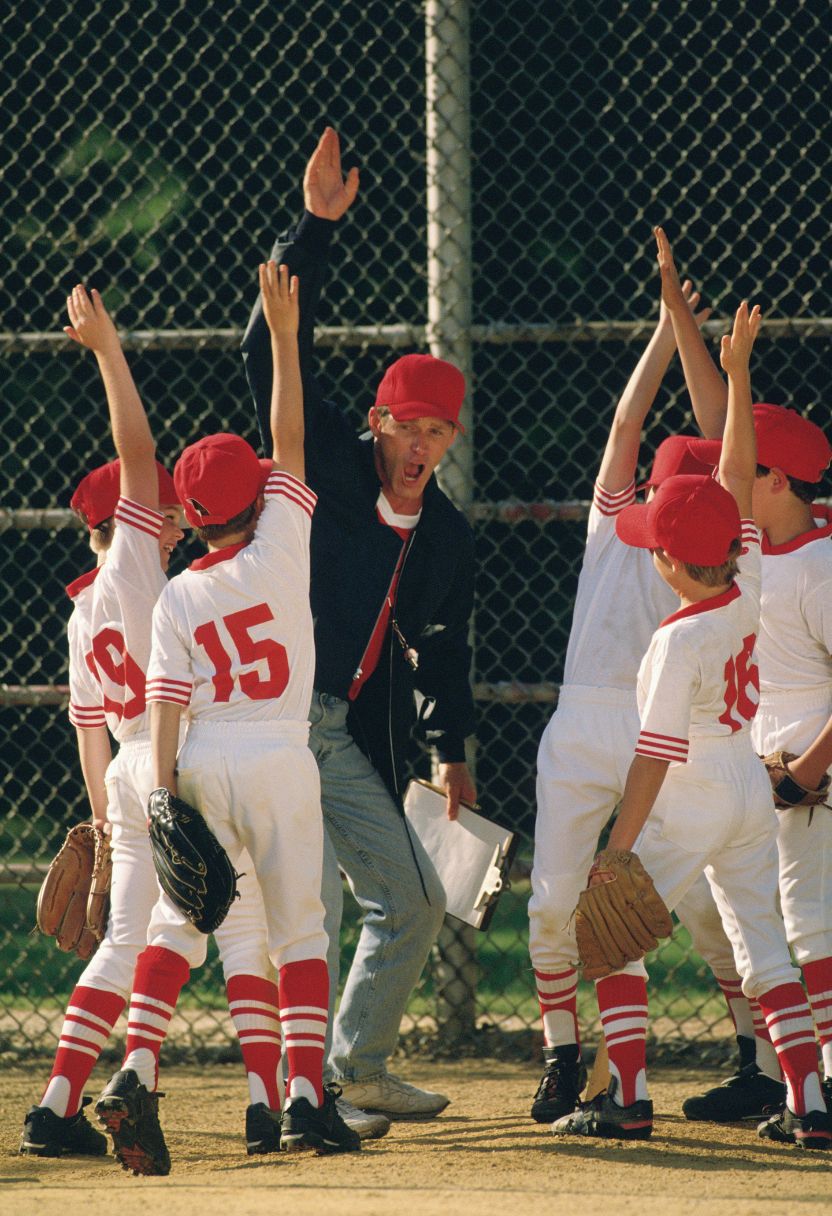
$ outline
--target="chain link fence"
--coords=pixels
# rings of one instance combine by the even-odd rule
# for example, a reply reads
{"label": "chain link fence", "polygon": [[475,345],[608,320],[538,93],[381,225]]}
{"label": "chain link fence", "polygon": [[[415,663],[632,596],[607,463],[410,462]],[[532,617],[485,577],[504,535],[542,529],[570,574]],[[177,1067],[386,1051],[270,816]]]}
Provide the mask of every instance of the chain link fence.
{"label": "chain link fence", "polygon": [[[479,560],[474,677],[479,719],[476,765],[485,808],[517,828],[523,841],[513,885],[471,961],[462,945],[462,976],[434,959],[410,1005],[405,1045],[435,1049],[455,1009],[475,1046],[495,1052],[530,1049],[538,1023],[525,923],[537,742],[555,704],[584,539],[586,508],[615,401],[650,332],[658,307],[651,227],[666,224],[680,264],[724,319],[743,295],[761,301],[766,318],[753,369],[756,398],[792,404],[822,423],[827,418],[830,267],[827,245],[829,8],[827,0],[767,0],[706,5],[680,0],[523,4],[297,2],[89,4],[42,0],[35,23],[16,5],[1,16],[4,123],[2,342],[5,356],[3,438],[2,712],[5,726],[0,823],[0,959],[7,978],[0,1013],[0,1053],[52,1051],[56,1021],[80,965],[31,932],[37,885],[67,826],[87,815],[73,737],[66,715],[65,585],[93,563],[84,538],[64,508],[80,475],[113,454],[95,365],[61,336],[66,291],[79,280],[100,288],[126,334],[133,369],[165,462],[206,430],[229,428],[257,440],[238,345],[255,289],[255,268],[276,234],[299,214],[303,163],[326,122],[340,130],[346,163],[362,166],[362,194],[338,235],[320,335],[324,379],[360,425],[383,366],[403,350],[429,348],[454,358],[470,373],[469,431],[443,476],[476,528]],[[730,1028],[710,977],[679,933],[655,959],[652,1033],[662,1050],[729,1050]],[[214,954],[186,991],[177,1046],[199,1054],[234,1053]],[[693,425],[679,370],[672,368],[649,422],[644,457],[665,434]],[[596,1014],[589,988],[581,1003],[590,1036]],[[347,917],[346,955],[356,934]]]}

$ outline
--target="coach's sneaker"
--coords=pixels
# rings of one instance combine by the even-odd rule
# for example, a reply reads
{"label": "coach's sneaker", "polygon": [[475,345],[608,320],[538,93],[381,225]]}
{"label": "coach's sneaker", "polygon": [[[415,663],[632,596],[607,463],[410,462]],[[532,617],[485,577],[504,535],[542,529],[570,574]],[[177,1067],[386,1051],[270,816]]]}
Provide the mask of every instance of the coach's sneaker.
{"label": "coach's sneaker", "polygon": [[281,1123],[281,1112],[270,1109],[264,1102],[248,1105],[246,1112],[246,1146],[248,1155],[266,1154],[280,1151]]}
{"label": "coach's sneaker", "polygon": [[551,1131],[556,1136],[580,1135],[623,1140],[645,1140],[651,1136],[653,1124],[653,1106],[651,1100],[639,1100],[627,1106],[620,1106],[612,1099],[616,1083],[612,1081],[608,1090],[599,1094],[588,1103],[583,1103],[576,1111],[559,1119],[552,1124]]}
{"label": "coach's sneaker", "polygon": [[365,1081],[348,1083],[340,1081],[344,1096],[350,1104],[368,1113],[381,1113],[391,1120],[423,1120],[433,1118],[444,1110],[451,1102],[447,1096],[418,1088],[401,1080],[392,1074],[385,1073],[379,1077]]}
{"label": "coach's sneaker", "polygon": [[832,1147],[832,1120],[826,1111],[811,1111],[803,1116],[797,1116],[786,1106],[783,1110],[758,1126],[758,1135],[762,1138],[781,1143],[795,1144],[803,1149],[826,1150]]}
{"label": "coach's sneaker", "polygon": [[750,1063],[719,1085],[699,1095],[687,1099],[683,1102],[682,1110],[687,1120],[723,1123],[753,1118],[762,1119],[782,1110],[786,1100],[786,1085],[762,1073],[756,1063]]}
{"label": "coach's sneaker", "polygon": [[96,1114],[100,1122],[106,1127],[113,1139],[115,1155],[124,1169],[132,1171],[134,1175],[166,1175],[170,1173],[171,1162],[158,1117],[158,1099],[164,1095],[157,1092],[150,1093],[140,1081],[134,1069],[126,1069],[115,1073],[95,1105]]}
{"label": "coach's sneaker", "polygon": [[91,1102],[92,1098],[84,1098],[82,1107],[75,1115],[67,1117],[58,1116],[49,1107],[33,1106],[26,1115],[19,1148],[20,1154],[44,1157],[58,1157],[62,1155],[103,1156],[107,1151],[107,1139],[90,1124],[83,1112],[83,1107]]}
{"label": "coach's sneaker", "polygon": [[580,1050],[577,1044],[544,1049],[545,1070],[534,1098],[530,1113],[533,1120],[539,1123],[551,1123],[576,1110],[580,1103],[580,1095],[587,1082],[587,1071],[580,1056]]}
{"label": "coach's sneaker", "polygon": [[313,1150],[320,1155],[361,1150],[361,1140],[359,1134],[347,1126],[337,1111],[336,1102],[341,1093],[336,1085],[326,1085],[324,1089],[324,1100],[322,1105],[316,1108],[304,1097],[288,1099],[283,1111],[280,1147],[285,1151]]}
{"label": "coach's sneaker", "polygon": [[336,1110],[348,1128],[356,1132],[362,1140],[367,1139],[376,1139],[384,1137],[390,1131],[391,1121],[387,1116],[378,1112],[368,1112],[358,1109],[342,1097],[337,1097],[336,1102]]}

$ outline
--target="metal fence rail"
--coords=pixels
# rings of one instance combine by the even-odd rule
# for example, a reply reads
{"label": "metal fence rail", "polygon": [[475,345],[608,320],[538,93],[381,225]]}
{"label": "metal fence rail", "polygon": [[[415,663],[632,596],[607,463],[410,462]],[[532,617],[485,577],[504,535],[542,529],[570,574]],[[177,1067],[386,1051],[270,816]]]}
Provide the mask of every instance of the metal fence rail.
{"label": "metal fence rail", "polygon": [[[36,25],[18,5],[0,16],[5,58],[0,83],[6,121],[0,335],[4,364],[2,536],[6,561],[0,629],[0,696],[5,732],[0,821],[0,964],[6,977],[0,1016],[0,1052],[51,1051],[56,1018],[79,966],[31,933],[37,879],[68,825],[86,814],[73,737],[65,716],[67,584],[92,561],[65,507],[83,472],[112,455],[97,370],[61,334],[66,291],[78,280],[98,286],[117,316],[164,461],[208,428],[257,434],[237,346],[254,292],[256,263],[300,209],[300,175],[316,135],[327,121],[341,131],[346,163],[362,166],[361,197],[337,236],[319,341],[328,388],[361,423],[382,368],[402,350],[426,347],[455,359],[469,373],[468,432],[442,476],[476,528],[479,561],[473,678],[479,713],[477,769],[485,807],[513,824],[524,838],[515,883],[478,948],[473,1039],[495,1052],[530,1044],[538,1024],[523,914],[533,825],[535,746],[556,701],[585,529],[586,506],[614,404],[650,332],[658,301],[650,228],[666,224],[680,263],[718,310],[705,331],[713,342],[741,295],[761,300],[766,318],[752,373],[757,397],[795,405],[823,424],[828,416],[830,288],[825,90],[831,38],[827,0],[701,5],[688,0],[595,0],[586,4],[469,5],[458,0],[331,5],[315,0],[206,6],[193,0],[135,6],[43,0]],[[710,978],[681,938],[663,947],[654,965],[653,1036],[663,1051],[728,1043],[729,1028]],[[185,1042],[196,1055],[230,1050],[214,955],[184,1001]],[[406,1042],[411,1050],[438,1042],[437,999],[454,1000],[447,976],[431,965],[411,1004]],[[678,368],[673,367],[648,424],[645,449],[692,421]],[[581,1007],[591,1034],[596,1018],[588,989]]]}

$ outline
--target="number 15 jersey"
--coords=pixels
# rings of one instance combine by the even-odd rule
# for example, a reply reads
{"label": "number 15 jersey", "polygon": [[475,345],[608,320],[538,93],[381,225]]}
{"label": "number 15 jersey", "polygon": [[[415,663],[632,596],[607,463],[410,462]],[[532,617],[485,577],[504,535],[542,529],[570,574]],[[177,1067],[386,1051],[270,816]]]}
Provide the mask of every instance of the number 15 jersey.
{"label": "number 15 jersey", "polygon": [[728,737],[748,729],[759,705],[759,676],[753,653],[760,620],[761,571],[760,535],[752,520],[741,521],[743,551],[738,560],[738,577],[726,592],[678,610],[659,625],[640,666],[637,689],[641,728],[635,753],[658,759],[685,764],[692,741],[698,738]]}
{"label": "number 15 jersey", "polygon": [[265,503],[252,541],[210,552],[168,582],[153,612],[153,636],[147,683],[147,702],[170,702],[187,708],[186,718],[193,721],[308,721],[314,674],[313,624],[309,600],[309,541],[316,496],[301,480],[277,469],[269,475],[264,489]]}

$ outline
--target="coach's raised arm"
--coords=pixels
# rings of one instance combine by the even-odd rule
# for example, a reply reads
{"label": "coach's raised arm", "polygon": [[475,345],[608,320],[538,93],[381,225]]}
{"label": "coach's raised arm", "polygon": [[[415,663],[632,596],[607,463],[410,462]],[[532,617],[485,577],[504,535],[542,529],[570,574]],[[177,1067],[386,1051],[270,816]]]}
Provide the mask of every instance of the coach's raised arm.
{"label": "coach's raised arm", "polygon": [[[426,1118],[444,1110],[449,1098],[403,1083],[386,1071],[386,1062],[396,1045],[401,1017],[443,917],[445,898],[439,878],[417,838],[411,839],[401,806],[407,746],[417,720],[416,697],[422,697],[418,726],[436,751],[450,819],[457,817],[460,800],[475,801],[476,792],[465,762],[465,737],[474,730],[468,630],[473,600],[473,536],[466,520],[440,489],[433,472],[457,436],[466,381],[458,368],[429,354],[409,354],[393,362],[366,393],[368,432],[358,434],[359,417],[323,398],[313,373],[313,325],[331,236],[358,193],[358,170],[342,173],[338,136],[328,128],[316,146],[304,175],[304,213],[295,230],[275,244],[271,256],[300,279],[300,357],[304,391],[306,478],[317,496],[311,540],[311,600],[315,626],[316,667],[309,744],[318,761],[328,843],[322,896],[327,912],[333,994],[336,990],[342,893],[338,866],[346,873],[364,914],[361,936],[334,1026],[330,1064],[346,1100],[375,1114],[345,1109],[343,1117],[364,1135],[384,1134],[387,1118]],[[243,356],[264,433],[271,378],[268,334],[258,302],[243,340]]]}

